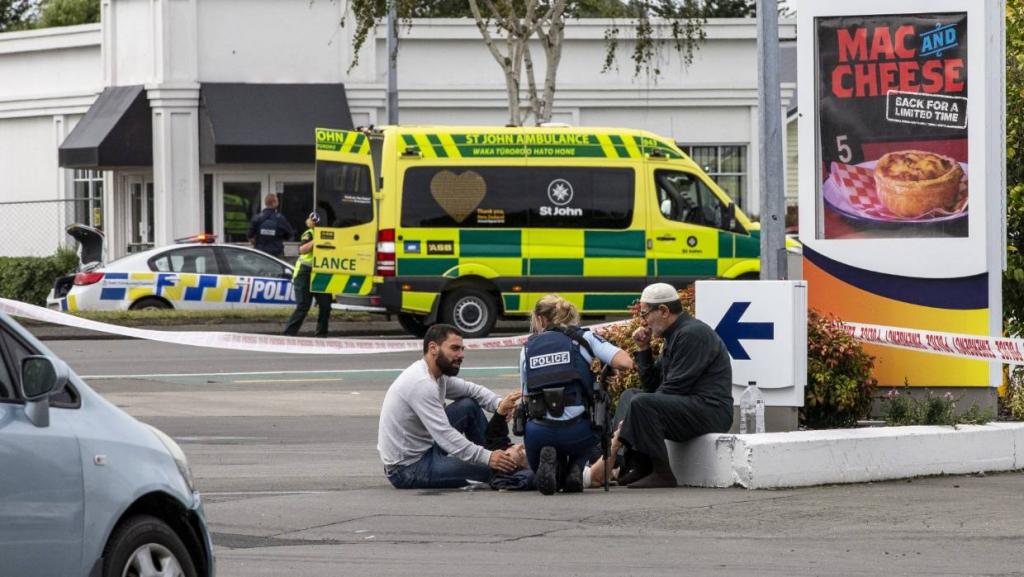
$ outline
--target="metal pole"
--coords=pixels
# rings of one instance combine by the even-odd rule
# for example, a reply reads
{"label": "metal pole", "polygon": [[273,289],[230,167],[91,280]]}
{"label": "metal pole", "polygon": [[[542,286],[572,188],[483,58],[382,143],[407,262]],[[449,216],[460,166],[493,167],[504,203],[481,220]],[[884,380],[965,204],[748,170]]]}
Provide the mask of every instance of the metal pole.
{"label": "metal pole", "polygon": [[757,46],[759,68],[758,73],[759,94],[758,103],[759,125],[759,159],[761,246],[761,268],[760,279],[765,280],[781,280],[787,277],[785,241],[785,211],[783,162],[782,115],[779,74],[780,48],[779,50],[777,0],[757,0],[758,39]]}
{"label": "metal pole", "polygon": [[387,25],[388,80],[387,91],[387,108],[388,124],[397,125],[399,121],[397,77],[397,51],[398,47],[397,30],[397,0],[389,0],[388,4]]}

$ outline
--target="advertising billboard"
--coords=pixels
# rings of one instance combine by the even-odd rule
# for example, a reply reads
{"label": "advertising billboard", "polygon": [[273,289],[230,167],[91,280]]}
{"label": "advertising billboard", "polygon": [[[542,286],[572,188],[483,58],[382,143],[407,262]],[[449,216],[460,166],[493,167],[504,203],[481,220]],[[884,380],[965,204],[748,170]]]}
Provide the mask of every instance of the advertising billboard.
{"label": "advertising billboard", "polygon": [[[798,58],[800,198],[800,239],[804,245],[804,277],[808,283],[808,307],[850,322],[972,335],[1001,335],[1001,275],[1005,259],[1005,65],[1003,32],[1005,8],[1002,1],[942,0],[817,0],[798,4]],[[999,364],[868,345],[868,352],[876,357],[875,375],[882,386],[992,386],[1002,381]]]}

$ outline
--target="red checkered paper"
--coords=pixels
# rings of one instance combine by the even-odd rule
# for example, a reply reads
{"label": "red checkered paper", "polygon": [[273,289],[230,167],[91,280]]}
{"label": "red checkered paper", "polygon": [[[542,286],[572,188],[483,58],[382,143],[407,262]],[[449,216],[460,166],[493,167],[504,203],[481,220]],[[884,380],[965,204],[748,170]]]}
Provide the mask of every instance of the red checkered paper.
{"label": "red checkered paper", "polygon": [[887,210],[877,195],[873,169],[841,163],[832,161],[831,166],[830,177],[836,188],[851,206],[863,214],[879,220],[898,221],[906,221],[929,220],[936,217],[958,214],[965,210],[967,203],[967,184],[966,177],[961,180],[959,197],[956,207],[951,211],[938,208],[918,217],[912,218],[898,216]]}

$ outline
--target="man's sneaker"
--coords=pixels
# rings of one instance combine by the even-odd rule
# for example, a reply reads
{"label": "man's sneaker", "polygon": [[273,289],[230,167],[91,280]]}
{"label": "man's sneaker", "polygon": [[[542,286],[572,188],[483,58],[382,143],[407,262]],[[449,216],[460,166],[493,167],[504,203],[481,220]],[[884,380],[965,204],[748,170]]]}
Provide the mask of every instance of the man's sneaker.
{"label": "man's sneaker", "polygon": [[547,446],[542,448],[540,454],[538,467],[536,473],[536,483],[540,492],[545,495],[553,495],[557,490],[557,454],[554,447]]}
{"label": "man's sneaker", "polygon": [[566,476],[564,487],[564,492],[569,493],[578,493],[583,491],[583,466],[577,462],[569,465],[569,470]]}

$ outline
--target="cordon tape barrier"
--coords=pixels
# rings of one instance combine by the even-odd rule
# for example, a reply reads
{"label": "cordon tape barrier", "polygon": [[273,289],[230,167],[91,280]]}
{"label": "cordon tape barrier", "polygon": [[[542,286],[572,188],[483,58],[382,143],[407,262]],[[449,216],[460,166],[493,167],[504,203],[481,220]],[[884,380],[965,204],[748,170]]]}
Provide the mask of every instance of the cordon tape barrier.
{"label": "cordon tape barrier", "polygon": [[[12,316],[43,322],[128,337],[183,345],[260,352],[309,354],[360,354],[422,350],[422,340],[414,339],[314,338],[205,331],[167,331],[126,327],[91,320],[10,299],[0,298],[0,310]],[[848,332],[861,342],[977,360],[992,361],[1015,365],[1024,365],[1024,340],[929,331],[856,323],[844,323]],[[518,347],[524,344],[529,335],[507,337],[468,339],[464,342],[468,349],[494,349]],[[593,325],[589,328],[601,328],[628,321],[619,321]]]}

